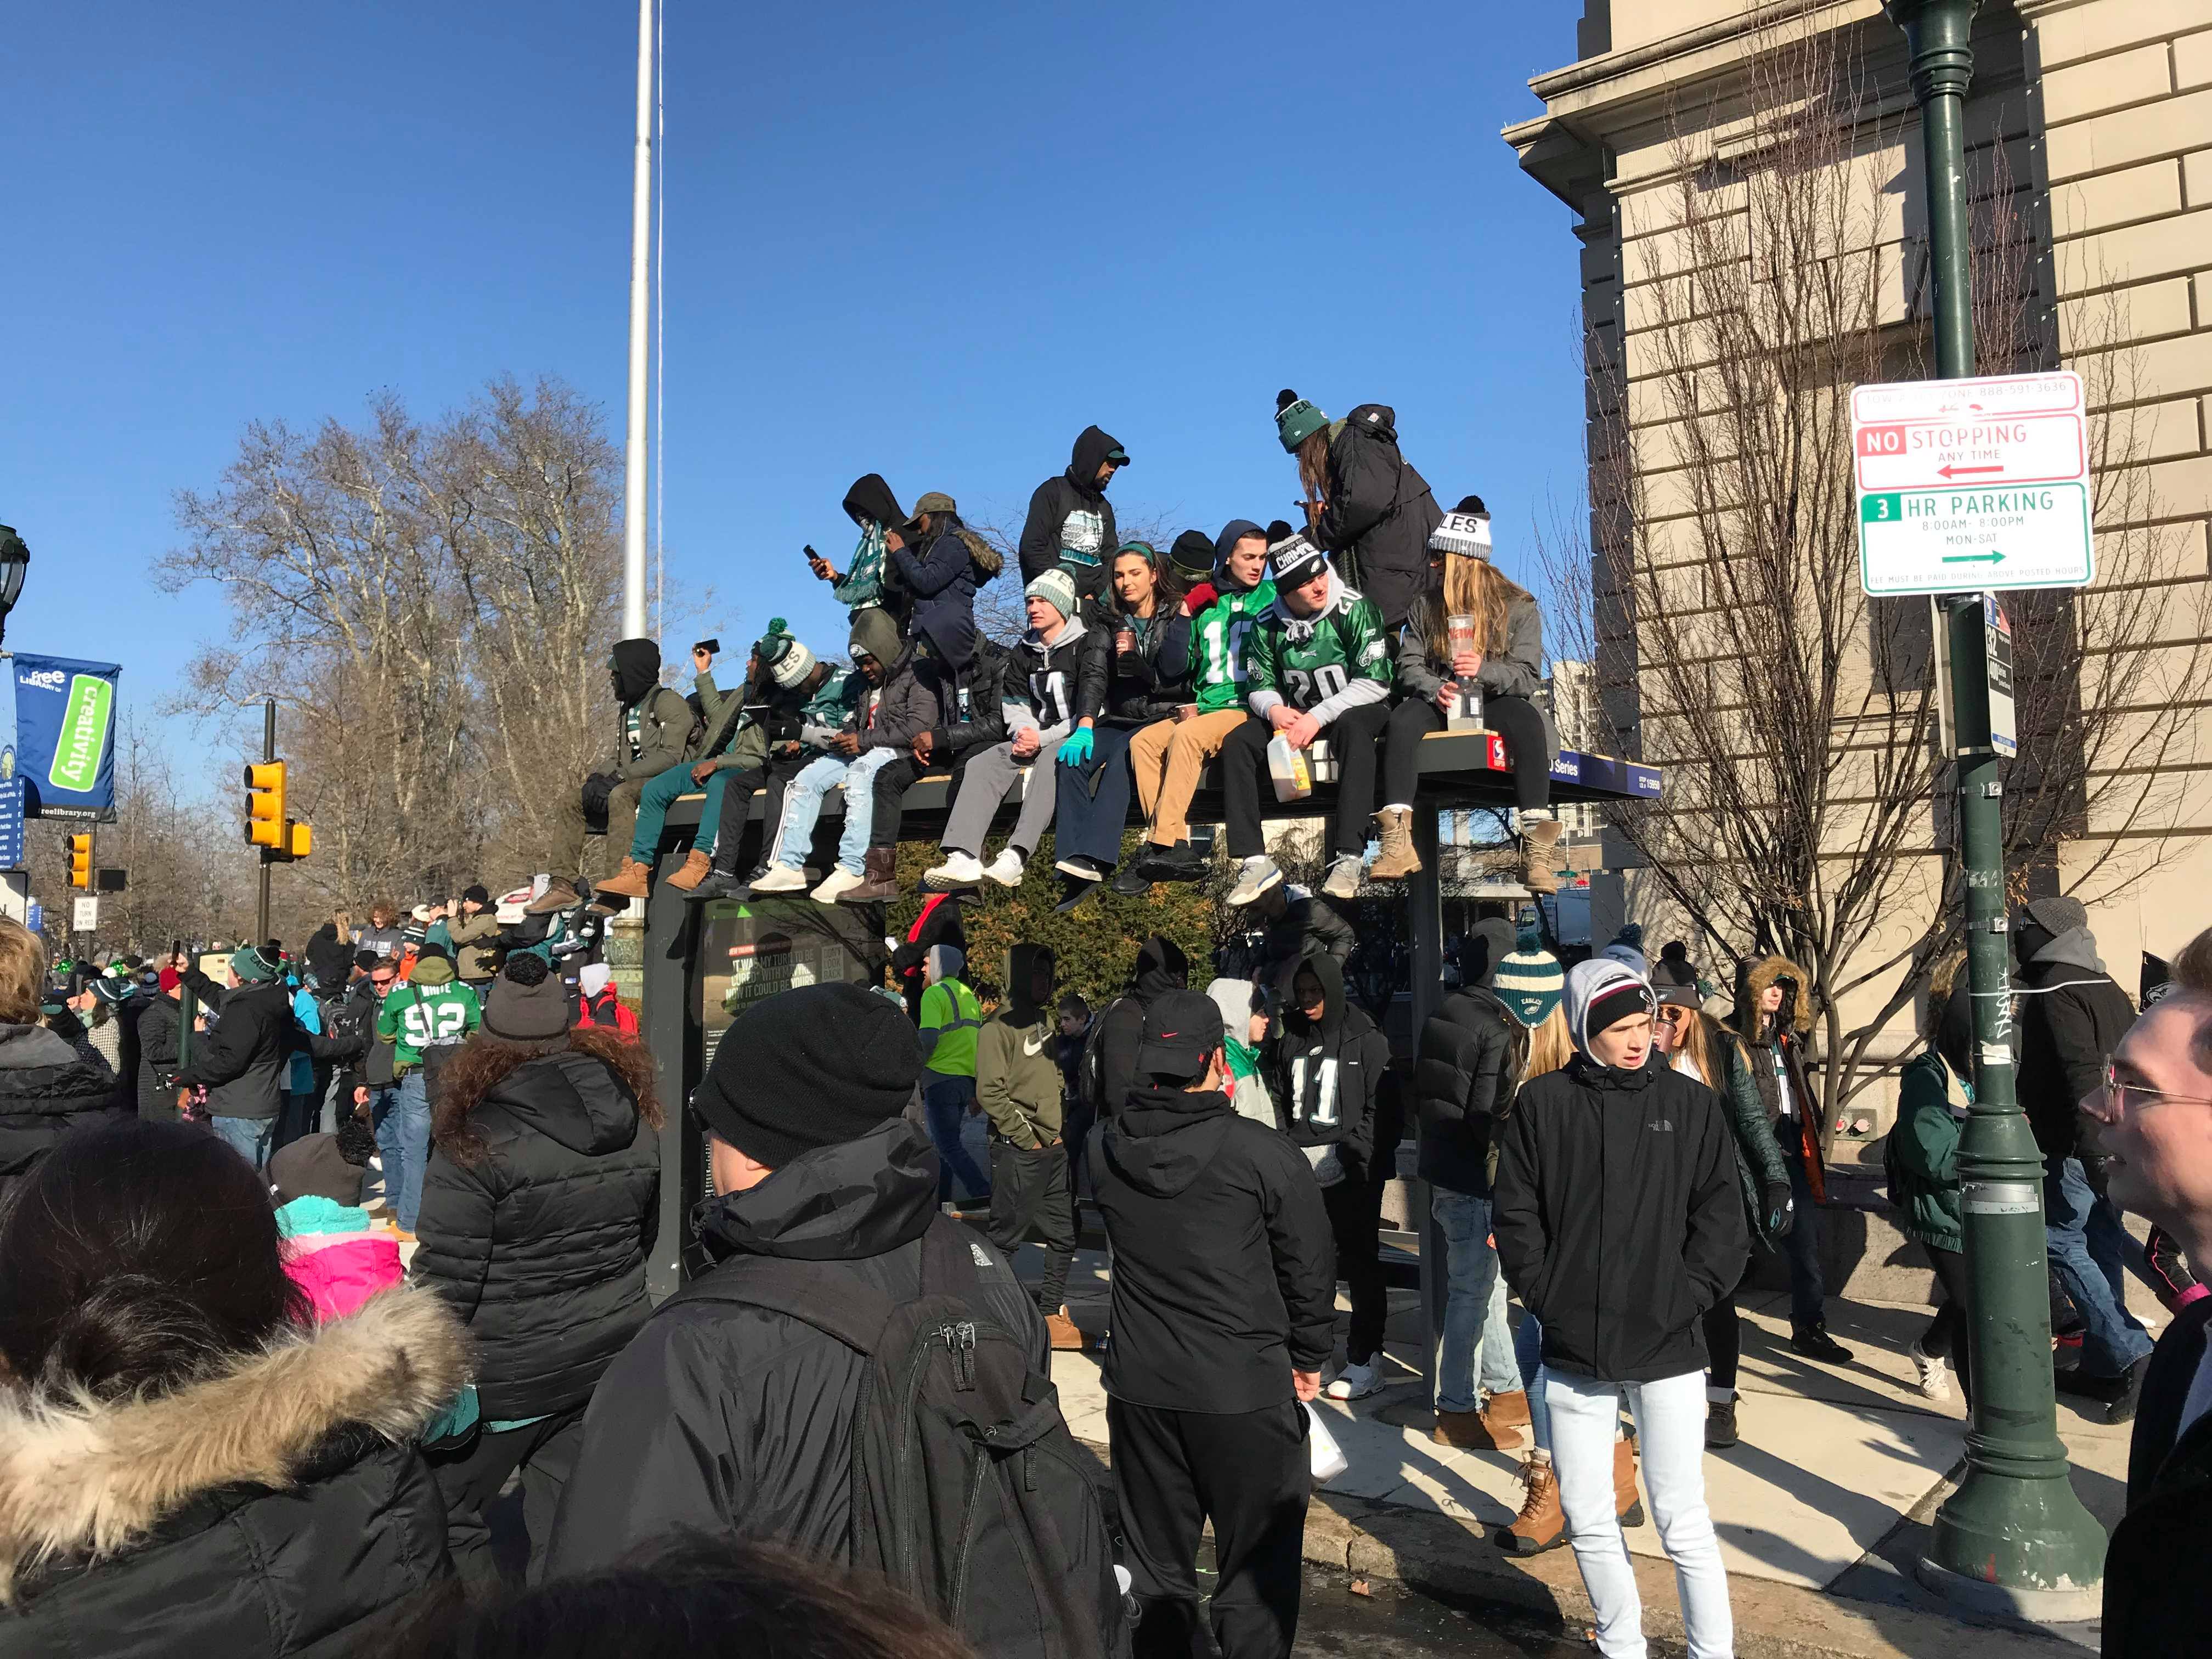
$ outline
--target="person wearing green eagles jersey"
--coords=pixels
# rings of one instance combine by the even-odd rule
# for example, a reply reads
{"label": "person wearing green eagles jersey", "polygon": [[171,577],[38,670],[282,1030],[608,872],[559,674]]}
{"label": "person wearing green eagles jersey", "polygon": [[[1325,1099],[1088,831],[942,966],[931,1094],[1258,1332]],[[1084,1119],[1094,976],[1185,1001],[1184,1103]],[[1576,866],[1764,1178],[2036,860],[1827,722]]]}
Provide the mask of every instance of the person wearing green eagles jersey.
{"label": "person wearing green eagles jersey", "polygon": [[1349,901],[1357,892],[1375,794],[1378,744],[1388,718],[1394,666],[1382,619],[1374,604],[1341,581],[1318,546],[1295,531],[1270,546],[1278,592],[1275,603],[1257,618],[1249,639],[1247,703],[1254,714],[1228,738],[1222,748],[1222,771],[1229,853],[1243,864],[1227,902],[1247,905],[1284,880],[1281,872],[1265,854],[1260,795],[1268,744],[1279,731],[1293,749],[1304,749],[1326,730],[1338,771],[1338,800],[1327,832],[1330,868],[1322,890],[1333,898]]}
{"label": "person wearing green eagles jersey", "polygon": [[397,1091],[386,1123],[380,1123],[380,1145],[385,1152],[385,1184],[390,1211],[404,1242],[413,1240],[433,1127],[424,1065],[429,1054],[447,1054],[482,1024],[481,1006],[475,988],[456,980],[450,954],[442,945],[425,944],[407,979],[385,996],[374,1023],[377,1038],[392,1043]]}
{"label": "person wearing green eagles jersey", "polygon": [[1246,721],[1248,638],[1259,617],[1276,600],[1276,587],[1267,577],[1268,544],[1266,532],[1249,520],[1230,520],[1216,539],[1213,578],[1218,597],[1192,620],[1191,654],[1194,699],[1176,719],[1145,726],[1131,739],[1128,761],[1148,825],[1145,848],[1113,884],[1115,892],[1133,896],[1158,881],[1201,881],[1211,866],[1190,844],[1186,816],[1203,768]]}

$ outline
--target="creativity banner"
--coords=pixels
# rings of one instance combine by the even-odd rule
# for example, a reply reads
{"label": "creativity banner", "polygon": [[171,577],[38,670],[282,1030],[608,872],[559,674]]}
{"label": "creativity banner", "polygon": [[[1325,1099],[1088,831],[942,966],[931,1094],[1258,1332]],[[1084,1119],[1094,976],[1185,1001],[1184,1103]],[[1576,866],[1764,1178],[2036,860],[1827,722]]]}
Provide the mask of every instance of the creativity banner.
{"label": "creativity banner", "polygon": [[[26,816],[94,822],[113,821],[114,739],[120,665],[17,653],[14,657],[15,686],[14,770]],[[5,770],[5,754],[0,754],[0,770]]]}

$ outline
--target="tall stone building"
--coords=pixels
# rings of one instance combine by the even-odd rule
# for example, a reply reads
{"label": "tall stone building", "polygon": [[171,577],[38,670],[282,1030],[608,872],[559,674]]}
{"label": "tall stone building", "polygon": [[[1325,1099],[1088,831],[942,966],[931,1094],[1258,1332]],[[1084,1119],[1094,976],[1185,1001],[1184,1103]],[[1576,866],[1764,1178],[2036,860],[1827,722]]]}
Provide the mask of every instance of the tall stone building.
{"label": "tall stone building", "polygon": [[[2083,891],[2107,964],[2133,990],[2139,949],[2169,957],[2212,916],[2212,653],[2207,653],[2208,517],[2212,517],[2212,0],[1984,0],[1967,124],[1980,218],[2019,272],[2013,329],[1983,373],[2074,368],[2084,376],[2107,474],[2098,493],[2099,594],[2072,611],[2085,642],[2069,679],[2075,701],[2132,707],[2105,718],[2035,881]],[[1838,399],[1854,381],[1918,377],[1924,368],[1928,289],[1921,151],[1902,36],[1876,0],[1586,0],[1571,62],[1529,82],[1545,112],[1504,131],[1525,172],[1574,212],[1589,349],[1593,546],[1630,538],[1662,576],[1638,599],[1593,580],[1601,681],[1618,740],[1664,764],[1668,703],[1685,684],[1659,658],[1692,635],[1652,622],[1667,580],[1717,605],[1713,524],[1735,507],[1700,489],[1698,457],[1741,450],[1704,435],[1707,410],[1729,403],[1708,363],[1688,368],[1682,341],[1724,284],[1684,281],[1682,271],[1724,251],[1729,282],[1756,295],[1789,288],[1788,266],[1863,258],[1869,311],[1840,323],[1834,373]],[[1883,692],[1853,717],[1910,729],[1898,711],[1929,678],[1927,610],[1889,600],[1868,607],[1843,683]],[[1933,910],[1950,828],[1941,787],[1930,787],[1898,857],[1925,873],[1899,888],[1866,953],[1892,949]],[[1818,183],[1805,158],[1832,140],[1826,167],[1859,201],[1828,227],[1846,247],[1814,246],[1758,170],[1799,168],[1797,189]],[[1843,131],[1807,142],[1806,104],[1770,72],[1778,54],[1808,52],[1851,84],[1815,112]],[[1626,871],[1596,896],[1599,937],[1627,909],[1667,926],[1666,904],[1618,846],[1606,863]],[[1897,979],[1878,975],[1848,998],[1845,1024],[1870,1017]],[[1729,204],[1725,234],[1685,228],[1703,204]],[[2045,738],[2063,744],[2079,710],[2057,696]],[[1911,1040],[1912,1015],[1905,1008],[1870,1060]],[[1847,792],[1863,779],[1856,742],[1840,745]],[[1846,434],[1813,423],[1849,454]]]}

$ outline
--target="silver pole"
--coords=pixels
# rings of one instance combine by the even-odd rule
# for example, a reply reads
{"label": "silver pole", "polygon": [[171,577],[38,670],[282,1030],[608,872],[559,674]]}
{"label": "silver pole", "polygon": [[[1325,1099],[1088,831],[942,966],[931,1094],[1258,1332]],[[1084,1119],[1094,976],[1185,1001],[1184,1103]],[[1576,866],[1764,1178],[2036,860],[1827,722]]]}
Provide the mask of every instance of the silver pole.
{"label": "silver pole", "polygon": [[651,255],[654,0],[640,0],[629,348],[628,416],[624,505],[623,638],[644,638],[647,629],[647,566],[648,329]]}

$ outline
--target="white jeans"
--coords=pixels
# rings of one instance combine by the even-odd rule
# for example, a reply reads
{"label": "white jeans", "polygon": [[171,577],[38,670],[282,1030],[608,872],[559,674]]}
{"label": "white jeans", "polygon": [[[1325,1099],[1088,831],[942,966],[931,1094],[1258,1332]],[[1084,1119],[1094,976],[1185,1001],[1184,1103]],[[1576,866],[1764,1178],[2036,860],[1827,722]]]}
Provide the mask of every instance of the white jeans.
{"label": "white jeans", "polygon": [[1645,1659],[1640,1598],[1615,1510],[1612,1474],[1619,1398],[1626,1395],[1638,1427],[1644,1477],[1656,1526],[1675,1570],[1690,1659],[1731,1659],[1734,1630],[1726,1577],[1705,1498],[1702,1464],[1707,1406],[1702,1370],[1644,1383],[1617,1383],[1547,1368],[1546,1379],[1553,1456],[1562,1504],[1580,1571],[1597,1616],[1597,1644],[1605,1659]]}

